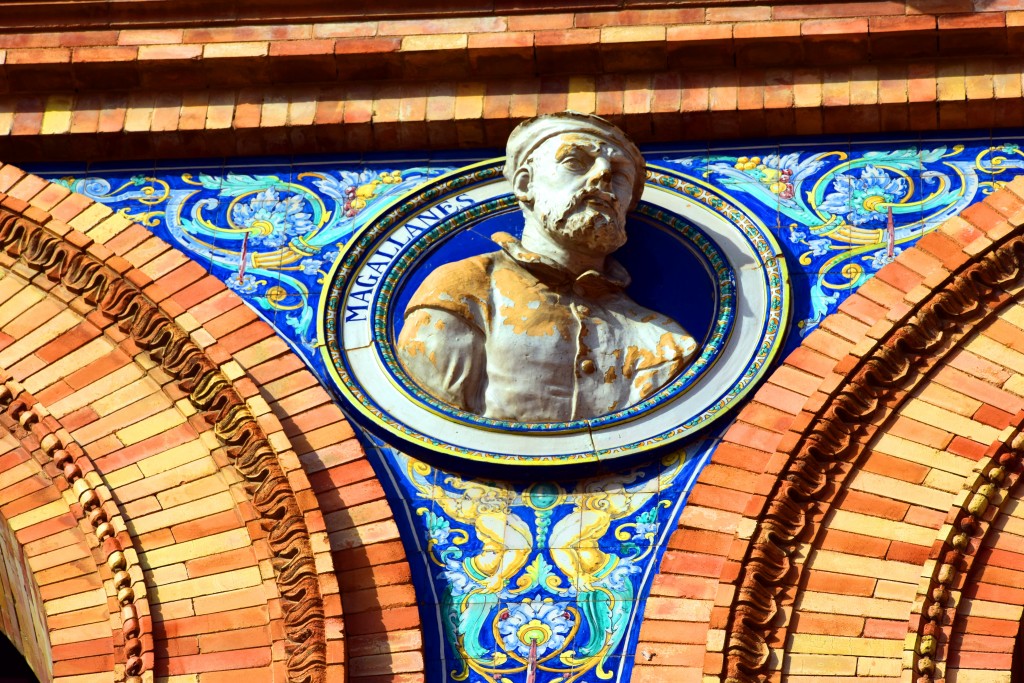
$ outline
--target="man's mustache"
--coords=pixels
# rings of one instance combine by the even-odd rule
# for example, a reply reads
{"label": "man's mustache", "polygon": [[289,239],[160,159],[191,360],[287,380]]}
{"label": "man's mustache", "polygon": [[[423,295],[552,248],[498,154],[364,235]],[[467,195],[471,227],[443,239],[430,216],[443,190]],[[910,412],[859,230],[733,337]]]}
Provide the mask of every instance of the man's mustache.
{"label": "man's mustache", "polygon": [[619,201],[617,195],[595,188],[585,188],[576,192],[573,196],[569,204],[567,212],[586,203],[604,204],[616,214],[619,208]]}

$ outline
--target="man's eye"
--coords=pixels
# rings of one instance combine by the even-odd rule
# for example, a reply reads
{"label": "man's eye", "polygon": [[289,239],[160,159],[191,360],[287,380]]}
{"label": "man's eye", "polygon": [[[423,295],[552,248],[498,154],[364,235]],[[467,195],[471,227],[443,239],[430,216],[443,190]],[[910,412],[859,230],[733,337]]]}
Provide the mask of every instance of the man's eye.
{"label": "man's eye", "polygon": [[581,160],[572,157],[568,157],[562,161],[564,167],[573,172],[579,172],[584,170],[585,166]]}

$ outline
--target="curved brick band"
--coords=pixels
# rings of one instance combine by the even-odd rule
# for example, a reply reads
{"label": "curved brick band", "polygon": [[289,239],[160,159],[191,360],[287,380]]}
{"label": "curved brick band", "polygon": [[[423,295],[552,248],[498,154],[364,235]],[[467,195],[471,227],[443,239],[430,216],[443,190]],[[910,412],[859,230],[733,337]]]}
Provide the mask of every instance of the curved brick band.
{"label": "curved brick band", "polygon": [[[88,253],[142,292],[208,356],[245,403],[277,455],[308,529],[323,605],[328,677],[343,674],[355,681],[393,671],[411,675],[423,672],[420,626],[409,566],[381,485],[345,418],[295,354],[237,296],[199,266],[143,228],[80,195],[9,166],[0,167],[0,207],[44,228],[48,235],[61,235],[66,247]],[[40,370],[38,355],[56,361],[40,375],[38,396],[50,406],[75,409],[76,420],[90,419],[92,401],[108,404],[107,391],[116,396],[129,389],[116,390],[133,359],[151,369],[152,360],[145,360],[159,345],[147,350],[104,316],[88,315],[84,322],[62,334],[11,371],[16,376]],[[106,475],[111,467],[127,473],[126,464],[178,443],[189,425],[180,425],[127,448],[124,456],[111,452],[106,437],[84,447],[98,451],[96,463]],[[77,305],[74,293],[55,283],[61,269],[27,270],[10,256],[0,255],[3,266]],[[207,626],[224,631],[243,627],[228,611],[215,617],[184,618],[173,627],[190,641]],[[157,365],[162,396],[151,399],[172,413],[191,410],[181,401],[191,402]],[[228,512],[213,514],[207,523],[181,521],[187,539],[218,532],[218,525],[231,523]],[[100,333],[119,347],[94,361],[87,340]],[[11,277],[0,294],[8,308],[29,304]],[[202,657],[181,659],[184,672],[218,665],[219,651]],[[233,461],[224,447],[211,450],[221,468]],[[188,419],[200,433],[211,428],[199,412]],[[148,529],[146,539],[164,543],[165,528]],[[233,669],[245,669],[245,656],[224,661]],[[199,496],[202,485],[198,480],[185,488]],[[158,327],[147,325],[143,337],[150,340]],[[133,421],[146,417],[129,406]],[[168,356],[157,352],[157,363],[168,362]],[[255,539],[266,533],[251,528]],[[132,507],[146,506],[140,498]]]}
{"label": "curved brick band", "polygon": [[[881,494],[861,481],[874,481],[857,468],[893,468],[875,463],[891,456],[875,455],[857,464],[873,432],[888,442],[871,448],[892,452],[892,439],[927,442],[930,435],[920,419],[934,420],[931,405],[907,400],[906,386],[886,396],[887,377],[900,378],[908,364],[873,355],[893,344],[903,355],[915,353],[922,359],[909,369],[916,382],[928,376],[938,392],[957,381],[980,399],[962,426],[951,418],[951,429],[969,435],[1003,427],[1021,407],[1020,398],[967,375],[960,350],[951,366],[929,372],[983,311],[977,309],[991,290],[993,311],[1007,306],[1008,294],[987,284],[986,262],[993,275],[1013,266],[1011,237],[1024,216],[1024,186],[1018,183],[989,197],[904,254],[855,294],[776,371],[729,430],[695,487],[651,592],[640,648],[654,656],[666,641],[707,645],[704,674],[754,681],[792,659],[794,667],[812,674],[830,646],[810,645],[800,630],[826,628],[824,634],[848,630],[843,616],[814,626],[819,608],[799,597],[808,580],[824,601],[830,591],[854,590],[818,587],[829,576],[818,568],[847,552],[849,566],[857,566],[859,553],[883,553],[876,562],[898,561],[904,551],[910,566],[931,544],[935,532],[920,551],[885,539],[899,527],[858,516],[889,514],[886,505],[937,526],[942,521],[886,497],[918,495],[884,487]],[[948,437],[956,459],[981,458],[970,437]],[[870,638],[872,619],[850,617],[849,634]],[[822,559],[804,580],[800,573],[813,547]],[[823,611],[874,609],[865,597],[863,607],[839,602]],[[922,346],[906,323],[919,320],[918,327],[931,345]],[[931,323],[929,305],[956,322]],[[862,521],[863,537],[844,531],[854,518]],[[895,622],[900,650],[910,624]],[[853,660],[835,654],[833,676]],[[700,628],[701,611],[710,614],[710,630]],[[861,512],[863,496],[881,496]],[[837,447],[847,454],[837,460],[826,454]],[[933,338],[932,331],[949,330],[950,339]],[[670,620],[676,628],[672,635],[658,627]],[[842,510],[834,522],[828,514],[829,505]],[[954,303],[972,312],[965,317],[951,308]],[[826,479],[819,471],[833,468]]]}

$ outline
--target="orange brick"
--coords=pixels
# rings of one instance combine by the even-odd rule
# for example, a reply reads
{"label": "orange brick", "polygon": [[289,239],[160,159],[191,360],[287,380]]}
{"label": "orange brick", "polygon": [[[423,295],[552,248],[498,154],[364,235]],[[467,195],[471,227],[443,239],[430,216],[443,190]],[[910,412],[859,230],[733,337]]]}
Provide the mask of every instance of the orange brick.
{"label": "orange brick", "polygon": [[60,660],[54,662],[53,673],[54,677],[60,677],[76,675],[83,675],[100,673],[112,670],[115,661],[113,653],[109,654],[76,659],[70,661]]}
{"label": "orange brick", "polygon": [[278,56],[285,57],[320,55],[333,55],[335,51],[335,40],[323,38],[321,39],[297,40],[271,43],[269,49],[269,56],[274,57]]}
{"label": "orange brick", "polygon": [[899,541],[893,541],[888,551],[885,555],[886,559],[919,565],[924,563],[928,559],[930,548],[915,545]]}
{"label": "orange brick", "polygon": [[896,0],[878,2],[859,2],[808,4],[780,5],[773,8],[773,17],[776,20],[826,18],[841,17],[860,17],[905,14],[905,4]]}
{"label": "orange brick", "polygon": [[888,433],[925,445],[941,449],[946,447],[952,439],[952,435],[948,433],[905,417],[901,416],[896,419]]}
{"label": "orange brick", "polygon": [[905,621],[894,621],[871,618],[865,619],[863,637],[868,638],[877,638],[900,639],[904,638],[907,634],[907,625]]}
{"label": "orange brick", "polygon": [[21,48],[38,48],[57,47],[61,45],[62,34],[51,32],[40,33],[26,32],[20,33],[6,34],[0,37],[0,49]]}
{"label": "orange brick", "polygon": [[401,583],[407,583],[411,581],[411,571],[408,563],[402,562],[398,563],[392,563],[342,572],[338,575],[339,583],[346,586],[346,590],[351,589],[367,589],[377,586],[389,585]]}
{"label": "orange brick", "polygon": [[244,648],[252,648],[271,645],[269,629],[264,626],[239,629],[225,630],[215,633],[201,634],[198,639],[199,649],[203,652],[221,652]]}
{"label": "orange brick", "polygon": [[119,62],[132,61],[136,59],[139,51],[136,47],[124,46],[106,46],[104,47],[82,47],[74,49],[72,56],[73,62]]}
{"label": "orange brick", "polygon": [[868,597],[873,594],[875,587],[875,579],[865,576],[853,576],[846,574],[837,574],[821,571],[810,570],[805,572],[805,590],[829,593],[837,595],[848,595]]}
{"label": "orange brick", "polygon": [[170,45],[144,45],[138,48],[138,60],[143,61],[169,61],[192,60],[199,59],[202,55],[202,45],[186,45],[172,44]]}
{"label": "orange brick", "polygon": [[801,633],[853,637],[863,635],[866,621],[861,617],[842,615],[819,614],[804,612],[799,612],[793,615],[792,629],[796,632]]}
{"label": "orange brick", "polygon": [[170,29],[124,29],[119,32],[116,41],[118,45],[143,45],[176,44],[181,43],[183,38],[184,29]]}
{"label": "orange brick", "polygon": [[707,22],[715,23],[722,22],[753,22],[770,21],[772,17],[772,8],[766,4],[761,6],[739,7],[709,7],[705,10]]}
{"label": "orange brick", "polygon": [[382,586],[362,591],[350,591],[342,595],[343,608],[346,615],[392,609],[415,605],[416,597],[411,585]]}
{"label": "orange brick", "polygon": [[838,504],[842,509],[898,521],[904,519],[910,506],[904,503],[891,500],[873,494],[848,489],[842,494],[842,498]]}
{"label": "orange brick", "polygon": [[839,35],[851,38],[857,34],[868,34],[868,17],[859,17],[858,18],[809,20],[801,23],[801,33],[806,36],[820,36]]}
{"label": "orange brick", "polygon": [[733,490],[728,488],[699,484],[694,487],[688,499],[688,503],[705,507],[712,507],[731,512],[744,512],[751,498],[749,493]]}
{"label": "orange brick", "polygon": [[885,539],[879,539],[859,534],[825,528],[820,548],[824,550],[832,550],[853,555],[871,557],[884,557],[889,545],[889,541]]}
{"label": "orange brick", "polygon": [[271,661],[271,652],[269,647],[261,648],[237,649],[229,652],[202,654],[175,657],[168,660],[156,659],[154,668],[158,675],[181,675],[187,673],[218,671],[225,671],[253,667],[261,667],[269,665]]}
{"label": "orange brick", "polygon": [[6,65],[32,64],[44,64],[67,63],[71,62],[71,50],[66,48],[55,48],[23,49],[9,49],[6,53]]}
{"label": "orange brick", "polygon": [[549,14],[540,14],[512,15],[507,18],[509,31],[558,30],[573,28],[575,16],[571,13]]}
{"label": "orange brick", "polygon": [[801,35],[802,23],[797,21],[773,21],[771,22],[749,22],[737,23],[733,28],[733,37],[736,41],[754,39],[796,38]]}
{"label": "orange brick", "polygon": [[574,26],[581,28],[616,26],[683,24],[700,23],[704,21],[704,10],[697,8],[633,10],[610,12],[577,13]]}
{"label": "orange brick", "polygon": [[196,578],[256,565],[256,560],[252,547],[245,547],[213,555],[186,561],[185,567],[190,578]]}
{"label": "orange brick", "polygon": [[372,633],[382,633],[420,627],[420,621],[417,607],[396,607],[382,612],[350,613],[346,607],[345,612],[345,621],[346,631],[350,630],[355,633],[367,634]]}
{"label": "orange brick", "polygon": [[668,545],[671,549],[682,550],[690,548],[699,548],[705,552],[724,556],[729,552],[733,539],[732,534],[720,533],[705,530],[680,528],[671,534]]}

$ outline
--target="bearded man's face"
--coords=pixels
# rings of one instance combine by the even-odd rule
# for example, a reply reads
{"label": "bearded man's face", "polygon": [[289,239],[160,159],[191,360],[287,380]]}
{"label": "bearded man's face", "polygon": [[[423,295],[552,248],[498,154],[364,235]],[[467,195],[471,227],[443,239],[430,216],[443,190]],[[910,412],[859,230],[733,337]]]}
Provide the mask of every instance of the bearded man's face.
{"label": "bearded man's face", "polygon": [[565,133],[546,140],[531,155],[531,190],[533,197],[533,212],[549,236],[563,246],[591,254],[608,255],[626,242],[625,222],[633,191],[636,171],[632,161],[625,152],[613,144],[594,135],[578,133]]}

